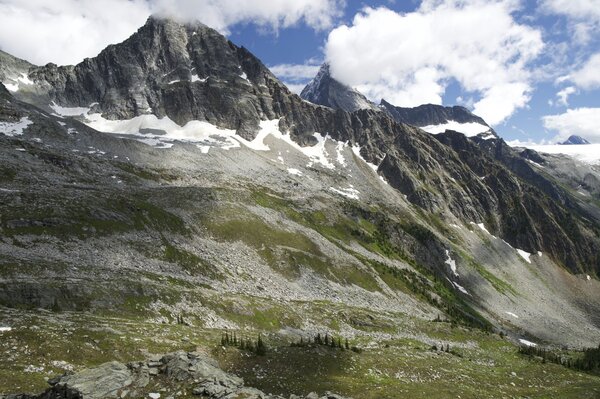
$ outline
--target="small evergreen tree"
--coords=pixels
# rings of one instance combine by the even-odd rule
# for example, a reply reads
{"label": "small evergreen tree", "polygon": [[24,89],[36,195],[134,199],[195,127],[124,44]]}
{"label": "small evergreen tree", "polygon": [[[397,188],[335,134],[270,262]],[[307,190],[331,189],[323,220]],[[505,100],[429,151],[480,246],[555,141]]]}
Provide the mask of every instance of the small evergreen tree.
{"label": "small evergreen tree", "polygon": [[346,350],[350,349],[348,338],[346,338],[345,341],[345,349],[348,349]]}
{"label": "small evergreen tree", "polygon": [[266,353],[266,349],[267,349],[262,339],[262,335],[260,334],[259,333],[256,347],[256,351],[255,349],[256,354],[260,356],[264,356]]}

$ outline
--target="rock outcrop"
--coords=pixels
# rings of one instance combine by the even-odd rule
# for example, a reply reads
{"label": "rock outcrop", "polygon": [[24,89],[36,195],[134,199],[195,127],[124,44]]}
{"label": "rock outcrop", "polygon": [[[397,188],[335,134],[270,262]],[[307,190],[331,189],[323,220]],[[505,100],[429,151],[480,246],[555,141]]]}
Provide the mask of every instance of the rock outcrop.
{"label": "rock outcrop", "polygon": [[[169,396],[169,394],[151,392],[162,385],[174,393],[185,391],[201,398],[218,399],[232,399],[236,398],[253,399],[285,399],[281,396],[267,394],[257,389],[245,386],[243,379],[220,369],[216,361],[199,352],[186,352],[180,351],[150,358],[144,361],[125,364],[114,361],[70,375],[65,375],[54,378],[48,382],[52,386],[39,395],[20,394],[0,396],[0,399],[97,399],[154,397]],[[322,396],[312,392],[306,396],[291,395],[289,399],[350,399],[329,392]]]}

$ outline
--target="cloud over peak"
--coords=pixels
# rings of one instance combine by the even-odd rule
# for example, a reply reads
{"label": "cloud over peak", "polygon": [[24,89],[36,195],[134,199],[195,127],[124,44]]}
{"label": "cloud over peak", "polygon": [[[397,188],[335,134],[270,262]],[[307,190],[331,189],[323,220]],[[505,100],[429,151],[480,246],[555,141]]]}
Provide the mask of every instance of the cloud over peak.
{"label": "cloud over peak", "polygon": [[424,103],[440,103],[450,80],[456,80],[464,90],[475,95],[474,111],[492,124],[498,124],[528,103],[531,89],[529,63],[539,55],[544,47],[541,32],[529,26],[520,24],[511,16],[519,7],[519,1],[507,0],[486,1],[480,0],[425,0],[415,12],[401,14],[385,8],[366,8],[354,18],[351,26],[340,26],[330,33],[325,48],[326,58],[331,63],[332,73],[339,80],[357,88],[373,100],[384,98],[399,106],[414,106]]}
{"label": "cloud over peak", "polygon": [[345,4],[345,0],[136,0],[26,0],[0,0],[0,49],[37,64],[52,62],[59,64],[75,64],[87,57],[95,56],[108,45],[123,41],[142,25],[151,13],[172,17],[184,22],[199,21],[226,34],[229,27],[239,23],[253,23],[265,29],[274,31],[302,23],[314,29],[324,29],[330,27],[339,16]]}

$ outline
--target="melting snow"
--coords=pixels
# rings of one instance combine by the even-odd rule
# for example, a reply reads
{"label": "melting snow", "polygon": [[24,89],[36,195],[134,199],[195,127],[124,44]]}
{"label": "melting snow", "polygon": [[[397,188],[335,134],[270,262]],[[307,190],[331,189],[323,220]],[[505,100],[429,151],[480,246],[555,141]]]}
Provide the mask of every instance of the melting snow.
{"label": "melting snow", "polygon": [[458,290],[467,295],[470,295],[470,293],[463,287],[457,283],[456,282],[452,282],[453,284]]}
{"label": "melting snow", "polygon": [[[449,121],[445,123],[437,125],[430,125],[420,128],[427,132],[433,134],[439,134],[443,133],[447,130],[451,130],[456,131],[462,133],[468,137],[476,136],[482,133],[486,133],[490,131],[489,127],[475,122],[461,123],[454,121]],[[485,138],[493,138],[494,136],[490,134],[489,137],[486,136]]]}
{"label": "melting snow", "polygon": [[584,163],[595,164],[600,164],[600,144],[570,145],[541,145],[516,142],[509,142],[509,145],[529,148],[541,153],[556,154],[564,154]]}
{"label": "melting snow", "polygon": [[370,163],[364,159],[360,153],[361,147],[358,145],[354,145],[356,146],[352,146],[352,150],[354,154],[364,162],[376,172],[377,172],[378,168],[378,166],[374,164]]}
{"label": "melting snow", "polygon": [[199,78],[199,76],[195,74],[192,74],[191,79],[191,81],[192,83],[197,82],[206,82],[208,78]]}
{"label": "melting snow", "polygon": [[336,148],[337,154],[337,161],[342,167],[346,167],[347,166],[346,161],[343,155],[343,150],[345,146],[346,143],[339,141]]}
{"label": "melting snow", "polygon": [[17,92],[19,89],[19,85],[17,84],[12,84],[4,82],[4,86],[11,92]]}
{"label": "melting snow", "polygon": [[86,115],[90,112],[90,107],[64,107],[60,106],[53,102],[50,106],[54,111],[55,115],[62,116],[77,116]]}
{"label": "melting snow", "polygon": [[538,346],[537,345],[537,344],[527,340],[523,339],[519,339],[519,342],[527,346],[534,347]]}
{"label": "melting snow", "polygon": [[10,332],[12,329],[12,327],[0,327],[0,332]]}
{"label": "melting snow", "polygon": [[491,234],[487,229],[483,223],[479,223],[469,222],[473,225],[475,225],[477,226],[484,232],[491,236],[495,239],[497,238],[497,237]]}
{"label": "melting snow", "polygon": [[447,259],[445,261],[446,264],[449,265],[453,273],[456,277],[460,277],[459,276],[457,272],[456,262],[450,257],[450,253],[449,250],[444,251],[446,252]]}
{"label": "melting snow", "polygon": [[300,176],[302,176],[302,172],[300,170],[293,168],[288,168],[287,170],[289,174]]}
{"label": "melting snow", "polygon": [[521,257],[526,261],[529,263],[531,263],[531,262],[530,258],[531,254],[525,251],[520,249],[516,249],[516,250]]}
{"label": "melting snow", "polygon": [[28,126],[32,124],[32,121],[27,117],[22,117],[19,122],[13,122],[15,123],[7,122],[0,122],[0,133],[1,133],[7,136],[13,136],[22,135],[24,131]]}
{"label": "melting snow", "polygon": [[335,192],[341,195],[351,199],[359,200],[359,196],[360,192],[352,187],[351,185],[349,188],[339,189],[333,188],[335,187],[330,187],[330,190]]}
{"label": "melting snow", "polygon": [[457,283],[447,278],[446,278],[453,286],[461,292],[465,294],[470,296],[471,294],[463,287]]}
{"label": "melting snow", "polygon": [[514,313],[506,311],[505,313],[508,315],[518,319],[520,317],[518,316]]}
{"label": "melting snow", "polygon": [[12,91],[10,92],[15,92],[19,91],[20,87],[20,84],[29,85],[34,85],[35,83],[31,80],[29,78],[27,74],[22,72],[20,76],[15,78],[11,78],[11,80],[17,81],[14,83],[9,83],[7,82],[3,83],[7,90]]}

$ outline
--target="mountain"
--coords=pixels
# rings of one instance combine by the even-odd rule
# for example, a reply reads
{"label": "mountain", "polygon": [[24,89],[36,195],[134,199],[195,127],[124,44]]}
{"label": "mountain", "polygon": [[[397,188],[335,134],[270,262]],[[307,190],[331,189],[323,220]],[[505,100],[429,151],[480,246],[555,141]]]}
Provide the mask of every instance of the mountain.
{"label": "mountain", "polygon": [[380,107],[386,110],[397,122],[404,123],[419,127],[424,130],[430,133],[435,134],[443,133],[447,130],[457,131],[468,136],[475,136],[481,134],[487,138],[498,137],[483,119],[473,114],[466,108],[459,106],[448,107],[431,104],[426,104],[411,108],[397,107],[382,99]]}
{"label": "mountain", "polygon": [[571,135],[568,139],[558,144],[565,145],[585,145],[590,144],[590,142],[583,138],[579,136],[575,135]]}
{"label": "mountain", "polygon": [[353,112],[362,109],[385,110],[396,122],[418,127],[430,133],[437,134],[450,130],[458,131],[471,136],[482,134],[487,137],[498,137],[483,119],[473,114],[465,108],[458,106],[450,107],[428,104],[412,108],[397,107],[382,99],[378,107],[367,99],[363,94],[333,78],[330,71],[329,63],[324,63],[315,77],[303,90],[300,95],[303,99],[312,103],[346,111]]}
{"label": "mountain", "polygon": [[324,63],[313,80],[302,90],[300,97],[310,102],[321,105],[350,112],[356,111],[362,109],[377,109],[376,105],[372,103],[363,95],[359,92],[335,79],[331,75],[329,63]]}
{"label": "mountain", "polygon": [[[553,363],[532,361],[517,353],[517,344],[532,343],[548,349],[569,346],[568,356],[584,356],[579,348],[596,346],[600,338],[599,207],[546,170],[546,155],[509,147],[501,138],[447,131],[433,135],[373,108],[352,111],[310,103],[291,93],[255,56],[206,26],[153,17],[130,38],[75,66],[28,66],[23,78],[33,82],[10,91],[0,84],[0,339],[0,346],[10,362],[0,368],[0,391],[44,390],[49,375],[117,360],[124,363],[186,348],[212,354],[226,373],[238,373],[251,387],[285,396],[331,391],[358,398],[393,397],[404,390],[478,397],[517,396],[529,393],[530,379],[497,372],[497,364],[534,376],[553,375],[538,388],[547,395],[565,392],[565,380],[573,395],[586,394],[598,378]],[[160,365],[160,357],[131,365],[148,385],[128,388],[125,395],[190,394],[197,383],[179,380],[163,368],[150,379],[145,375]],[[225,341],[223,334],[254,342],[261,336],[271,348],[265,358]],[[462,112],[433,107],[431,123],[455,121]],[[456,375],[469,377],[458,385]]]}

